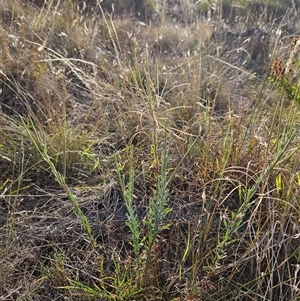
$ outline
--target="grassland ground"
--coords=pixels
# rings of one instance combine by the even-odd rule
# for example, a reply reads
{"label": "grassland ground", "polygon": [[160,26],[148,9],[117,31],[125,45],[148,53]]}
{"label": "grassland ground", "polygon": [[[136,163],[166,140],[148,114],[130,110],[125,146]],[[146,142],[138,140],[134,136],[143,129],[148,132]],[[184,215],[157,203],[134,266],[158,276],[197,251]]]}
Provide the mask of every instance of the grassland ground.
{"label": "grassland ground", "polygon": [[114,7],[107,1],[42,1],[0,0],[0,104],[0,300],[178,300],[265,300],[282,300],[295,301],[300,299],[300,161],[299,157],[300,95],[300,22],[296,17],[300,10],[295,1],[283,1],[279,4],[266,5],[263,1],[251,5],[242,1],[217,1],[204,5],[198,1],[112,1]]}

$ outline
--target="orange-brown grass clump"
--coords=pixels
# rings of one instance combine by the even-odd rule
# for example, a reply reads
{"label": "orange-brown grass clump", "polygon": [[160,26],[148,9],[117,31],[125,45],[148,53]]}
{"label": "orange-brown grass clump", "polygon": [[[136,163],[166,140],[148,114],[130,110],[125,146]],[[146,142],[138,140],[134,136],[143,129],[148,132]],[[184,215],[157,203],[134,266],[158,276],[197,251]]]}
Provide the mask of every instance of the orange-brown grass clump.
{"label": "orange-brown grass clump", "polygon": [[299,54],[296,50],[300,28],[293,15],[298,10],[285,0],[278,8],[259,2],[249,5],[243,1],[213,1],[205,4],[200,1],[104,1],[56,0],[40,1],[2,0],[0,10],[0,105],[0,295],[3,300],[239,300],[300,300],[300,241],[299,104]]}

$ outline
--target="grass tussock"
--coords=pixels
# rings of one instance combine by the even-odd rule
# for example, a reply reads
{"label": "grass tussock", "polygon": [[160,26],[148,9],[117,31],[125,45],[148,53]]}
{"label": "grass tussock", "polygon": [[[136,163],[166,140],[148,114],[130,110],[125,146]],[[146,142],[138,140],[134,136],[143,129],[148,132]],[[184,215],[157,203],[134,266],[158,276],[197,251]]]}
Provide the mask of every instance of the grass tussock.
{"label": "grass tussock", "polygon": [[4,1],[0,9],[0,86],[1,90],[0,137],[0,295],[6,300],[299,300],[300,220],[299,126],[300,122],[299,41],[300,28],[293,17],[298,7],[286,8],[283,2],[278,6],[237,4],[226,1],[216,7],[188,1],[178,6],[171,1],[138,1],[115,2],[113,7],[106,1]]}

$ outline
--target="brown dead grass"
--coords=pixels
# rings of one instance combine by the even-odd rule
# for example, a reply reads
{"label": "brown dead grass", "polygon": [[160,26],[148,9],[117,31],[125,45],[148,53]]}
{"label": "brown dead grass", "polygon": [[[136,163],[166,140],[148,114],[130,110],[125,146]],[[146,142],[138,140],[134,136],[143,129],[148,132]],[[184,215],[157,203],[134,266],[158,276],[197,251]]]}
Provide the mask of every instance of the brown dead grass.
{"label": "brown dead grass", "polygon": [[[298,146],[296,132],[283,159],[267,172],[280,148],[276,135],[282,131],[290,132],[288,120],[295,108],[287,106],[280,116],[274,108],[279,96],[272,93],[264,72],[260,73],[250,65],[243,65],[236,47],[225,52],[219,51],[220,41],[214,42],[210,40],[216,20],[199,20],[187,26],[187,22],[169,23],[168,17],[161,23],[142,22],[133,18],[112,18],[99,10],[84,12],[70,1],[60,2],[49,1],[49,7],[37,2],[4,1],[0,12],[2,16],[0,36],[2,103],[0,139],[0,238],[0,300],[157,300],[298,300],[299,230],[299,193],[298,174],[299,158],[293,152]],[[116,260],[125,271],[135,260],[131,244],[131,234],[126,224],[126,209],[116,170],[115,155],[121,164],[127,180],[130,165],[129,148],[134,147],[133,167],[135,172],[134,207],[141,225],[143,235],[147,236],[147,229],[142,221],[147,214],[149,197],[155,186],[155,167],[151,150],[154,128],[157,132],[159,153],[163,148],[165,130],[173,136],[170,148],[170,171],[179,166],[170,184],[170,205],[172,212],[167,216],[170,227],[158,236],[144,277],[145,291],[134,297],[117,296],[114,280],[119,276],[116,266]],[[46,145],[49,156],[76,196],[81,210],[91,224],[96,245],[92,245],[63,188],[57,184],[53,175],[29,135],[28,128],[42,145]],[[85,291],[66,289],[73,281],[94,289],[103,285],[112,295],[92,297]],[[223,243],[229,226],[234,226],[235,214],[239,214],[241,226],[231,231],[228,243]],[[277,45],[279,54],[287,52],[278,45],[279,37],[273,34],[276,28],[270,28],[271,45]],[[278,173],[282,176],[282,186],[278,187]],[[234,30],[244,32],[240,22]],[[242,212],[238,211],[244,204],[251,204]],[[187,152],[196,138],[195,146]]]}

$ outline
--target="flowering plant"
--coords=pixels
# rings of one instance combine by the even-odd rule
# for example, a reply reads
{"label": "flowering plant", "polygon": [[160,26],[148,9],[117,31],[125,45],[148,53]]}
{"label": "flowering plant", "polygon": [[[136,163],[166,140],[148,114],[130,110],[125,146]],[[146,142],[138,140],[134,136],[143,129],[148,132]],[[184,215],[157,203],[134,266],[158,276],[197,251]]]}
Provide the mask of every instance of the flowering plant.
{"label": "flowering plant", "polygon": [[291,51],[287,60],[281,59],[277,59],[272,62],[271,69],[271,74],[269,78],[272,83],[276,89],[278,93],[284,92],[289,100],[294,100],[300,104],[300,79],[299,75],[300,67],[300,37],[295,37],[291,44]]}

